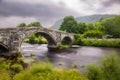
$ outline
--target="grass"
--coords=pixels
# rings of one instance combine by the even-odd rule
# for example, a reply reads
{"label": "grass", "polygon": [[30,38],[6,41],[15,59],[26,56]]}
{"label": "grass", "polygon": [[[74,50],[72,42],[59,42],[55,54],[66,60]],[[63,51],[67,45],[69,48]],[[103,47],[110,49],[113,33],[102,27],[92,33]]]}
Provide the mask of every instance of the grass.
{"label": "grass", "polygon": [[67,45],[59,45],[58,48],[59,49],[61,50],[69,48],[69,46]]}
{"label": "grass", "polygon": [[[73,64],[74,69],[60,69],[54,68],[52,64],[48,61],[48,59],[47,58],[45,62],[36,62],[30,65],[28,68],[24,69],[21,63],[22,62],[21,58],[20,58],[13,60],[7,60],[3,58],[0,58],[0,80],[120,80],[120,59],[117,54],[113,53],[108,56],[103,57],[101,60],[101,62],[99,66],[97,65],[90,65],[87,67],[86,76],[81,74],[81,72],[76,69],[75,69],[78,65],[75,61]],[[62,62],[59,62],[60,65],[62,65]]]}
{"label": "grass", "polygon": [[[70,69],[66,70],[64,69],[60,69],[54,68],[52,64],[48,61],[48,60],[47,58],[45,62],[36,62],[31,64],[28,68],[24,69],[21,63],[23,63],[22,58],[20,58],[13,60],[15,59],[11,60],[7,60],[3,58],[0,58],[0,80],[88,80],[85,76],[80,73],[77,69]],[[62,62],[59,62],[59,65],[62,65]]]}
{"label": "grass", "polygon": [[78,71],[74,69],[66,70],[53,68],[53,67],[48,61],[47,63],[35,64],[33,65],[29,68],[24,71],[20,72],[19,74],[15,75],[14,80],[87,80],[87,78],[86,78]]}
{"label": "grass", "polygon": [[79,38],[73,43],[77,45],[90,46],[103,47],[120,47],[120,39],[92,39],[88,38],[90,39],[85,38],[81,38],[80,40]]}
{"label": "grass", "polygon": [[120,47],[120,39],[85,39],[81,40],[83,41],[82,45],[89,46],[94,46],[107,47]]}
{"label": "grass", "polygon": [[87,76],[89,80],[120,80],[120,75],[119,77],[120,73],[120,65],[119,61],[120,63],[120,58],[118,56],[118,54],[117,56],[114,52],[114,54],[111,54],[108,56],[103,57],[101,61],[101,65],[99,66],[93,65],[89,65],[87,71]]}

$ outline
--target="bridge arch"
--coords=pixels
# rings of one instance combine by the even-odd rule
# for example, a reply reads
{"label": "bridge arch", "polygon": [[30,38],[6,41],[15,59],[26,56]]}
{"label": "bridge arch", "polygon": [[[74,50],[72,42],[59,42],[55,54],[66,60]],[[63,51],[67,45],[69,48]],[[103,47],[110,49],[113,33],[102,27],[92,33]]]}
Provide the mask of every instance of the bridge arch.
{"label": "bridge arch", "polygon": [[0,43],[0,52],[8,52],[9,51],[9,47],[1,42]]}
{"label": "bridge arch", "polygon": [[48,42],[48,46],[56,45],[57,44],[52,35],[45,32],[38,32],[34,34],[40,35],[44,37],[45,37]]}
{"label": "bridge arch", "polygon": [[[43,31],[37,31],[39,32],[35,32],[28,34],[24,34],[24,38],[20,37],[23,39],[21,40],[20,41],[19,48],[20,48],[25,39],[29,37],[30,35],[34,34],[43,36],[45,39],[46,37],[46,39],[48,42],[48,47],[52,47],[57,45],[57,43],[53,35],[49,33],[47,33]],[[26,35],[26,36],[25,37],[25,35]]]}
{"label": "bridge arch", "polygon": [[65,36],[65,38],[64,36],[61,42],[63,44],[71,46],[72,44],[72,40],[69,36]]}

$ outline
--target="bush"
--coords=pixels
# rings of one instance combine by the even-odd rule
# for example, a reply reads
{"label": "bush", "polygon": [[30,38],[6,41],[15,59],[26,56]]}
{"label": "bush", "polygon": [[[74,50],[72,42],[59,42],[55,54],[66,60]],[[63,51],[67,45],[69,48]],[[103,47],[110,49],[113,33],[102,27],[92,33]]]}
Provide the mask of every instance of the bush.
{"label": "bush", "polygon": [[82,41],[82,45],[89,46],[93,46],[106,47],[120,47],[120,39],[83,39]]}
{"label": "bush", "polygon": [[79,34],[74,34],[75,42],[74,40],[73,44],[77,45],[75,44],[80,45],[82,44],[83,35]]}
{"label": "bush", "polygon": [[102,61],[102,69],[104,73],[105,77],[105,80],[120,80],[120,60],[118,56],[119,55],[113,54],[111,54],[111,55],[103,58]]}
{"label": "bush", "polygon": [[58,48],[59,49],[61,50],[69,48],[69,46],[67,45],[59,45]]}
{"label": "bush", "polygon": [[11,70],[12,70],[16,73],[17,73],[23,70],[23,67],[19,64],[14,64],[11,66]]}
{"label": "bush", "polygon": [[88,66],[87,71],[87,76],[89,80],[120,80],[120,75],[119,77],[120,73],[120,60],[118,56],[119,55],[113,54],[110,55],[102,58],[101,62],[101,66],[96,66],[94,65]]}
{"label": "bush", "polygon": [[14,80],[86,80],[88,79],[84,77],[79,71],[75,70],[65,70],[52,68],[54,67],[48,62],[45,63],[37,64],[35,64],[29,68],[24,71],[20,72],[19,74],[15,75]]}
{"label": "bush", "polygon": [[103,32],[96,30],[88,30],[90,31],[86,31],[84,34],[84,37],[87,38],[102,38],[103,34]]}
{"label": "bush", "polygon": [[99,67],[95,65],[89,65],[87,71],[87,76],[89,80],[104,80],[103,73],[102,69]]}

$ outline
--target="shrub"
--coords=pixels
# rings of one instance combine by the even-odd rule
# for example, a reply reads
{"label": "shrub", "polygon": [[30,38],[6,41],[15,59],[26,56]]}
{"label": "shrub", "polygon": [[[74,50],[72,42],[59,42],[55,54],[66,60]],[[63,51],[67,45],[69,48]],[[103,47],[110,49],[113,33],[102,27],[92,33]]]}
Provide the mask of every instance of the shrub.
{"label": "shrub", "polygon": [[60,45],[59,44],[58,49],[60,49],[60,50],[69,48],[69,46],[67,45]]}
{"label": "shrub", "polygon": [[120,47],[120,39],[83,39],[82,41],[82,45],[89,46],[94,46],[107,47]]}
{"label": "shrub", "polygon": [[89,65],[87,71],[87,76],[89,80],[104,80],[102,69],[100,67],[93,65]]}
{"label": "shrub", "polygon": [[120,80],[120,60],[118,56],[119,55],[117,55],[113,53],[113,54],[110,55],[103,58],[102,61],[102,70],[104,71],[105,79],[106,80]]}
{"label": "shrub", "polygon": [[12,70],[16,73],[17,73],[23,70],[23,67],[19,64],[14,64],[11,66],[11,70]]}
{"label": "shrub", "polygon": [[82,43],[83,35],[79,34],[74,34],[75,42],[74,40],[73,44],[81,45]]}
{"label": "shrub", "polygon": [[15,75],[14,80],[86,80],[88,79],[84,77],[79,71],[71,69],[72,70],[65,70],[53,68],[53,66],[48,62],[46,63],[36,64],[32,66],[24,71],[20,72],[19,74]]}
{"label": "shrub", "polygon": [[84,35],[85,38],[102,38],[103,34],[103,32],[96,30],[92,30],[85,32]]}
{"label": "shrub", "polygon": [[101,62],[101,66],[97,66],[93,65],[88,66],[87,71],[87,76],[89,80],[120,80],[120,75],[119,77],[120,73],[120,60],[118,56],[119,55],[113,54],[108,55],[110,56],[106,56],[102,58]]}

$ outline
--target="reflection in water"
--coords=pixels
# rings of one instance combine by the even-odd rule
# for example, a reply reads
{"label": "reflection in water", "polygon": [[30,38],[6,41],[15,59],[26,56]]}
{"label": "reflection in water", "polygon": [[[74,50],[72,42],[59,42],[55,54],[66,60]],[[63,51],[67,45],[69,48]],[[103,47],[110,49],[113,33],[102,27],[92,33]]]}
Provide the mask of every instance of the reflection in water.
{"label": "reflection in water", "polygon": [[[60,51],[50,52],[48,51],[47,46],[46,44],[38,45],[39,44],[30,45],[32,44],[23,43],[21,47],[21,51],[25,54],[23,54],[25,58],[25,60],[29,60],[28,61],[32,58],[29,57],[31,53],[34,53],[35,55],[34,59],[37,59],[41,61],[45,60],[47,58],[53,63],[55,67],[62,68],[72,68],[74,63],[76,63],[80,66],[78,68],[84,65],[87,65],[93,63],[97,63],[98,65],[99,61],[99,60],[102,56],[107,55],[113,51],[117,52],[115,53],[120,53],[120,48],[111,48],[95,47],[87,47],[83,46],[78,48],[70,48],[64,51]],[[57,63],[62,62],[63,65],[60,65]]]}

